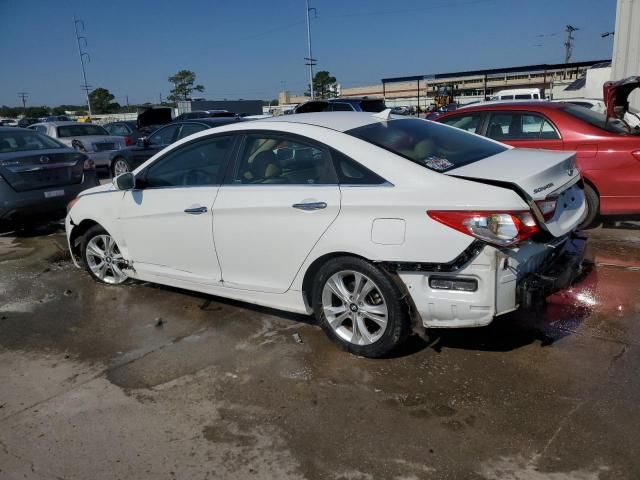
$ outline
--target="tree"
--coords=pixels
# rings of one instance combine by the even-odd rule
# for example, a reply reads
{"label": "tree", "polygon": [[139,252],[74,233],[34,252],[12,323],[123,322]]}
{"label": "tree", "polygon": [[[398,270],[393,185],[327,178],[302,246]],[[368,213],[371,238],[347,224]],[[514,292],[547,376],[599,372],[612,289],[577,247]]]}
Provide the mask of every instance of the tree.
{"label": "tree", "polygon": [[93,113],[100,114],[113,113],[119,109],[120,105],[113,101],[115,97],[107,89],[100,87],[92,91],[89,95],[89,97]]}
{"label": "tree", "polygon": [[[331,98],[337,96],[336,89],[336,78],[330,75],[329,71],[319,71],[314,75],[313,80],[314,93],[316,98]],[[309,91],[305,95],[309,96]]]}
{"label": "tree", "polygon": [[175,87],[170,90],[170,93],[167,98],[170,102],[187,101],[193,91],[204,92],[204,86],[199,84],[194,86],[196,75],[193,71],[187,70],[180,70],[175,75],[168,77],[168,81]]}

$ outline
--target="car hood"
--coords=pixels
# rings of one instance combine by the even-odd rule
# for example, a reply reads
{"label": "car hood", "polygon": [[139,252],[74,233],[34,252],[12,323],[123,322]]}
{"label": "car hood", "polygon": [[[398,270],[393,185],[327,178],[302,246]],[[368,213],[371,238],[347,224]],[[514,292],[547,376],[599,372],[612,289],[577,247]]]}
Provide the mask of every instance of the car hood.
{"label": "car hood", "polygon": [[628,98],[632,91],[640,86],[640,76],[633,76],[622,80],[605,82],[603,86],[603,98],[606,105],[606,110],[607,118],[617,118],[622,120],[625,114],[629,109]]}
{"label": "car hood", "polygon": [[154,125],[159,126],[171,122],[172,118],[172,109],[169,107],[160,107],[156,108],[149,108],[138,114],[137,121],[137,128],[140,129]]}
{"label": "car hood", "polygon": [[91,188],[84,190],[78,194],[79,197],[92,194],[101,193],[112,191],[117,191],[117,189],[112,182],[108,182],[108,183]]}

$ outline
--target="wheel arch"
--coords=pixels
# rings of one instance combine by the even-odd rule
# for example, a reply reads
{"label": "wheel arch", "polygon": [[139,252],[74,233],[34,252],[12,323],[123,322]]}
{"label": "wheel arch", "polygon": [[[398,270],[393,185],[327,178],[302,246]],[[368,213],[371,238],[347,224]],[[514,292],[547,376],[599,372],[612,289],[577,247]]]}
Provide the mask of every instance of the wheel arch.
{"label": "wheel arch", "polygon": [[371,260],[361,255],[345,251],[339,251],[335,252],[327,253],[318,257],[309,265],[304,274],[302,285],[302,293],[305,304],[308,308],[312,308],[312,297],[311,299],[313,283],[316,274],[322,266],[324,264],[331,259],[339,257],[348,256],[357,258],[373,263]]}
{"label": "wheel arch", "polygon": [[80,250],[81,245],[81,240],[84,235],[88,229],[96,225],[101,226],[99,227],[104,228],[100,223],[92,219],[83,219],[79,224],[75,225],[71,231],[69,238],[69,244],[71,253],[76,261],[81,261],[82,257]]}

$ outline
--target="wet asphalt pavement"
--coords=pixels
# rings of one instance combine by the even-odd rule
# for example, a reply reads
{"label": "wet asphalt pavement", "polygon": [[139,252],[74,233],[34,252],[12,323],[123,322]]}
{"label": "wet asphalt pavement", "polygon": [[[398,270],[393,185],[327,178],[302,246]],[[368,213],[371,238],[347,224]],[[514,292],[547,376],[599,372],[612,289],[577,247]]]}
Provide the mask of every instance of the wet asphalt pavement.
{"label": "wet asphalt pavement", "polygon": [[454,479],[575,480],[640,478],[640,228],[633,224],[623,228],[591,230],[589,253],[597,267],[573,289],[554,296],[545,312],[510,314],[484,329],[433,332],[428,341],[415,337],[392,358],[371,361],[339,351],[308,318],[140,282],[118,287],[99,285],[71,264],[62,230],[54,228],[20,236],[0,235],[0,479],[396,479]]}

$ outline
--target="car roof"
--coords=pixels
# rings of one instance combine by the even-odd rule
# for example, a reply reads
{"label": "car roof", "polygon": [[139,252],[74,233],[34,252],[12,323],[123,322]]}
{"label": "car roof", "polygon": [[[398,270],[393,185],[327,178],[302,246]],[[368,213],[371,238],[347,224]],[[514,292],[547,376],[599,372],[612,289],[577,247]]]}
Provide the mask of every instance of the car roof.
{"label": "car roof", "polygon": [[54,122],[41,122],[37,124],[32,125],[32,126],[39,125],[52,126],[56,127],[58,126],[79,125],[85,125],[102,126],[92,123],[83,122],[67,121],[56,121]]}
{"label": "car roof", "polygon": [[486,102],[459,107],[457,110],[451,112],[447,112],[447,115],[460,114],[470,111],[487,110],[509,110],[532,109],[562,109],[565,107],[562,102],[555,102],[547,100],[522,100],[518,101],[494,101]]}
{"label": "car roof", "polygon": [[[317,112],[313,113],[308,113],[285,115],[256,120],[256,122],[264,123],[269,122],[292,123],[296,123],[313,125],[331,129],[342,132],[374,123],[386,121],[384,119],[376,117],[374,113],[364,112]],[[391,116],[390,120],[396,120],[405,119],[408,117],[395,116]]]}
{"label": "car roof", "polygon": [[25,128],[13,127],[8,127],[10,126],[4,127],[6,126],[0,126],[0,132],[13,132],[17,131],[26,132],[30,132],[32,133],[34,131]]}

